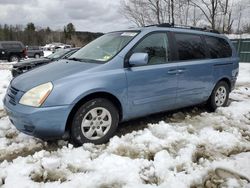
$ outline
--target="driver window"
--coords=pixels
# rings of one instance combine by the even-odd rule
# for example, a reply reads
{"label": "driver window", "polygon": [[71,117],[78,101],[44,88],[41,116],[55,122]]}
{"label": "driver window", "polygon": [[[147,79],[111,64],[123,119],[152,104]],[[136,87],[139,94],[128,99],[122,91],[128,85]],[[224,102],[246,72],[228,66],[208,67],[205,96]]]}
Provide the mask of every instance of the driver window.
{"label": "driver window", "polygon": [[148,63],[149,65],[156,64],[163,64],[168,62],[169,60],[168,37],[167,39],[167,33],[155,33],[148,36],[138,43],[136,47],[132,50],[132,53],[137,53],[141,52],[144,53],[148,53],[149,57],[149,61]]}

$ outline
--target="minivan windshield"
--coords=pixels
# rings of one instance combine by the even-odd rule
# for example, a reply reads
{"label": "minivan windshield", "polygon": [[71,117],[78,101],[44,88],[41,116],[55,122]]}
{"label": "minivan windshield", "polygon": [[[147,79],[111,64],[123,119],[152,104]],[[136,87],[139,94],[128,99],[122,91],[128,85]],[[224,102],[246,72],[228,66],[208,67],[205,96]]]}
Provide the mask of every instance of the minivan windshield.
{"label": "minivan windshield", "polygon": [[138,33],[137,31],[127,31],[123,32],[115,32],[106,34],[98,38],[81,49],[68,58],[69,59],[91,63],[104,63],[110,60],[111,59],[131,41]]}

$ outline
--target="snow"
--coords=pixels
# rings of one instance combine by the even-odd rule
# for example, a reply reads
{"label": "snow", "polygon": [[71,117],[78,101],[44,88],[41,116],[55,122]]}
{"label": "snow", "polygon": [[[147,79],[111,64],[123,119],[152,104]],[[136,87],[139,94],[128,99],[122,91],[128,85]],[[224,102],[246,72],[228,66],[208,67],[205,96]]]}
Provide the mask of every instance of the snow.
{"label": "snow", "polygon": [[[160,187],[181,188],[195,186],[246,187],[250,187],[250,64],[241,63],[239,76],[235,90],[230,95],[230,106],[218,109],[213,113],[206,112],[202,107],[195,107],[162,114],[160,120],[156,121],[157,117],[152,116],[134,122],[129,122],[118,130],[118,134],[111,139],[109,143],[101,145],[86,144],[77,148],[65,141],[50,143],[22,134],[10,123],[3,110],[2,100],[11,78],[9,70],[0,70],[0,187],[11,188],[15,185],[19,187],[44,187],[48,188],[65,187],[90,187],[126,187],[139,188]],[[150,117],[153,121],[147,121]]]}
{"label": "snow", "polygon": [[46,50],[42,52],[44,52],[44,57],[46,57],[51,54],[52,54],[52,51],[50,51]]}
{"label": "snow", "polygon": [[242,34],[227,34],[226,36],[230,39],[250,39],[250,34],[246,33]]}

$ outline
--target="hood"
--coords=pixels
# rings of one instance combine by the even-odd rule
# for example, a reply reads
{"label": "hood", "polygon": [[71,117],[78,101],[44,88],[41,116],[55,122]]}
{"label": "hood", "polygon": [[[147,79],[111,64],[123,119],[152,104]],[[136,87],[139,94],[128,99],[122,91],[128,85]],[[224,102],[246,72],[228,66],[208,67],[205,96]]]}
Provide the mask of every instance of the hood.
{"label": "hood", "polygon": [[74,61],[66,60],[59,60],[61,61],[54,62],[37,68],[20,75],[13,79],[11,83],[12,86],[17,89],[24,92],[34,87],[44,83],[51,82],[61,79],[76,73],[83,72],[87,70],[95,67],[100,66],[100,64],[88,63]]}
{"label": "hood", "polygon": [[31,65],[31,66],[37,64],[35,65],[39,64],[48,63],[52,61],[51,59],[45,58],[38,58],[40,59],[35,59],[25,60],[17,63],[12,66],[15,67],[19,67]]}

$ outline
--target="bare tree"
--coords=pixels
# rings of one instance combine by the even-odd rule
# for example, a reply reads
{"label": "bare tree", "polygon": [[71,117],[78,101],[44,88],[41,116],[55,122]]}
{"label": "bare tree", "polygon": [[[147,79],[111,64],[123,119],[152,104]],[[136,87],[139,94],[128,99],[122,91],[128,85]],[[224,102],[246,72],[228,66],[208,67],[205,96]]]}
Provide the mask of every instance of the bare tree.
{"label": "bare tree", "polygon": [[[242,13],[246,7],[250,7],[250,0],[241,0],[237,1],[231,0],[123,0],[122,6],[121,8],[123,13],[126,17],[137,25],[142,26],[154,24],[167,23],[165,22],[184,25],[203,26],[209,26],[213,29],[216,29],[225,33],[230,33],[232,30],[232,26],[237,27],[238,24],[238,30],[242,29],[241,28],[241,21],[243,18]],[[237,25],[234,23],[238,23]]]}
{"label": "bare tree", "polygon": [[218,3],[219,0],[191,0],[190,3],[194,6],[198,8],[203,14],[207,20],[210,24],[212,29],[215,29],[216,27],[216,18],[219,12],[219,8]]}
{"label": "bare tree", "polygon": [[129,2],[123,1],[122,4],[122,8],[124,12],[124,14],[127,18],[133,22],[138,26],[145,26],[147,21],[146,18],[147,17],[149,16],[146,10],[146,6],[145,2],[138,0],[130,0]]}
{"label": "bare tree", "polygon": [[123,0],[122,3],[122,7],[121,7],[123,12],[126,17],[137,25],[140,26],[144,26],[148,24],[158,24],[168,22],[170,22],[170,18],[172,23],[173,21],[174,23],[174,1],[172,0]]}

